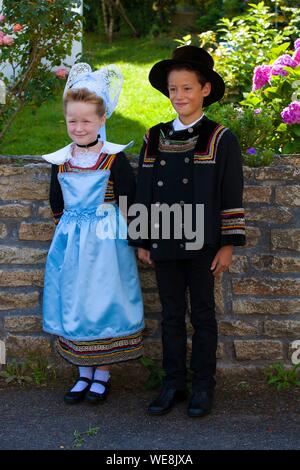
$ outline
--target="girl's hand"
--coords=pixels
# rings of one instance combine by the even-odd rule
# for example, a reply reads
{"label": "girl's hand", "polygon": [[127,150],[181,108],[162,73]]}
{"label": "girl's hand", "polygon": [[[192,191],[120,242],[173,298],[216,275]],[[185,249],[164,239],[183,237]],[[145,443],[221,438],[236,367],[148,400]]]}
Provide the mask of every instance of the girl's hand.
{"label": "girl's hand", "polygon": [[153,263],[150,257],[150,251],[142,248],[138,248],[138,259],[143,263],[152,265]]}
{"label": "girl's hand", "polygon": [[213,273],[215,277],[222,273],[222,272],[226,271],[232,262],[233,245],[226,245],[224,246],[218,250],[217,254],[216,254],[211,266],[211,270],[214,270]]}

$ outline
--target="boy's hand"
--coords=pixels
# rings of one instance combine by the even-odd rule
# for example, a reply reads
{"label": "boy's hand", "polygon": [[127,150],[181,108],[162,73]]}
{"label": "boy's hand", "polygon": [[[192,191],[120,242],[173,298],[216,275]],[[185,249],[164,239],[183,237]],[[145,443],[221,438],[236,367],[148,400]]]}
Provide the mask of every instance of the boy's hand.
{"label": "boy's hand", "polygon": [[218,250],[217,254],[216,254],[211,266],[211,270],[214,270],[213,274],[215,277],[222,273],[222,272],[226,271],[232,262],[233,245],[226,245],[224,246]]}
{"label": "boy's hand", "polygon": [[138,259],[143,263],[152,265],[153,263],[150,257],[150,251],[142,248],[138,248]]}

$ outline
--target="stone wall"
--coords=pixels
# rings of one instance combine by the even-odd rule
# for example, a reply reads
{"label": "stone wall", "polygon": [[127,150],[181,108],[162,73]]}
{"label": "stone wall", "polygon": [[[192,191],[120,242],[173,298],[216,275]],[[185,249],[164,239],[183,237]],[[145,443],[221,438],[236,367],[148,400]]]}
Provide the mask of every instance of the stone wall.
{"label": "stone wall", "polygon": [[[279,360],[291,365],[292,342],[300,338],[300,190],[300,156],[277,157],[273,166],[255,169],[244,166],[245,187],[244,202],[246,212],[247,246],[234,249],[234,260],[229,271],[216,281],[216,304],[219,326],[218,365],[219,371],[240,371],[257,369]],[[48,249],[54,230],[48,200],[50,165],[41,162],[40,157],[20,157],[0,157],[0,340],[5,343],[8,358],[23,357],[28,351],[37,350],[42,354],[53,357],[53,338],[41,331],[41,309],[44,265]],[[161,358],[160,329],[160,306],[152,268],[140,266],[146,314],[146,326],[145,355],[155,358]],[[190,350],[192,329],[188,321],[189,345]]]}

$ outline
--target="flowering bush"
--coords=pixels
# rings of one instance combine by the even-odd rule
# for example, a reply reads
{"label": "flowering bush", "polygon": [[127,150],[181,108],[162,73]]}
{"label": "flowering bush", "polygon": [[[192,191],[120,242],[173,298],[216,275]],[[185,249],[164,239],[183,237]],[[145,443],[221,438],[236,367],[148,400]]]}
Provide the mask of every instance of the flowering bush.
{"label": "flowering bush", "polygon": [[[300,8],[289,8],[281,6],[284,16],[280,29],[275,27],[276,15],[263,1],[257,4],[248,4],[246,13],[231,19],[224,18],[219,22],[217,31],[207,31],[198,35],[196,39],[189,35],[177,41],[181,44],[193,44],[202,46],[211,53],[214,59],[216,69],[224,79],[226,86],[225,101],[238,102],[243,98],[243,93],[250,89],[253,67],[275,60],[279,54],[284,53],[290,42],[290,37],[297,36],[300,25]],[[265,73],[262,68],[261,80],[264,80]],[[282,64],[278,64],[279,70],[283,69]]]}
{"label": "flowering bush", "polygon": [[254,109],[258,107],[267,111],[273,126],[274,132],[266,139],[265,146],[269,145],[278,151],[284,153],[295,153],[300,152],[300,64],[300,38],[294,42],[294,51],[289,53],[286,51],[275,60],[272,64],[264,65],[260,65],[254,68],[252,84],[252,91],[245,94],[245,99],[240,103],[244,106]]}
{"label": "flowering bush", "polygon": [[273,160],[274,152],[272,149],[264,148],[265,143],[269,135],[272,135],[273,127],[272,122],[270,121],[268,112],[259,108],[255,109],[245,108],[238,107],[232,103],[228,104],[224,104],[216,103],[209,107],[206,112],[207,116],[231,129],[231,130],[237,137],[240,143],[245,164],[252,167],[267,166],[271,164]]}
{"label": "flowering bush", "polygon": [[295,101],[291,103],[290,103],[288,107],[284,108],[284,109],[281,113],[282,120],[287,124],[300,124],[300,103],[299,101]]}
{"label": "flowering bush", "polygon": [[69,70],[63,67],[59,67],[61,68],[58,68],[55,72],[56,77],[62,80],[65,80],[67,77],[69,72],[67,71]]}
{"label": "flowering bush", "polygon": [[[81,28],[80,15],[72,9],[80,4],[80,0],[36,0],[26,1],[4,0],[3,12],[0,16],[0,98],[0,139],[4,136],[19,111],[26,105],[37,107],[43,102],[53,97],[55,89],[59,83],[59,79],[65,79],[67,74],[66,69],[59,68],[55,75],[51,70],[60,66],[65,57],[70,54],[73,41],[79,38]],[[4,73],[4,68],[9,65],[12,73],[9,79]],[[5,88],[5,93],[3,93],[3,83]]]}

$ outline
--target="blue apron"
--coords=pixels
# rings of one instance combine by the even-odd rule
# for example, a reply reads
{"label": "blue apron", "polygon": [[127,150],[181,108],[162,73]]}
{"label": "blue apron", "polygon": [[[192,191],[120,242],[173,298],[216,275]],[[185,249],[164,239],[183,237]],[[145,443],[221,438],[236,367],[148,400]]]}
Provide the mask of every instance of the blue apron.
{"label": "blue apron", "polygon": [[58,178],[62,189],[65,209],[56,229],[47,257],[44,284],[43,307],[43,328],[46,332],[76,341],[90,341],[106,338],[112,338],[134,334],[144,328],[143,304],[134,250],[128,244],[126,237],[126,223],[116,204],[105,204],[104,199],[110,170],[70,172],[59,173]]}

